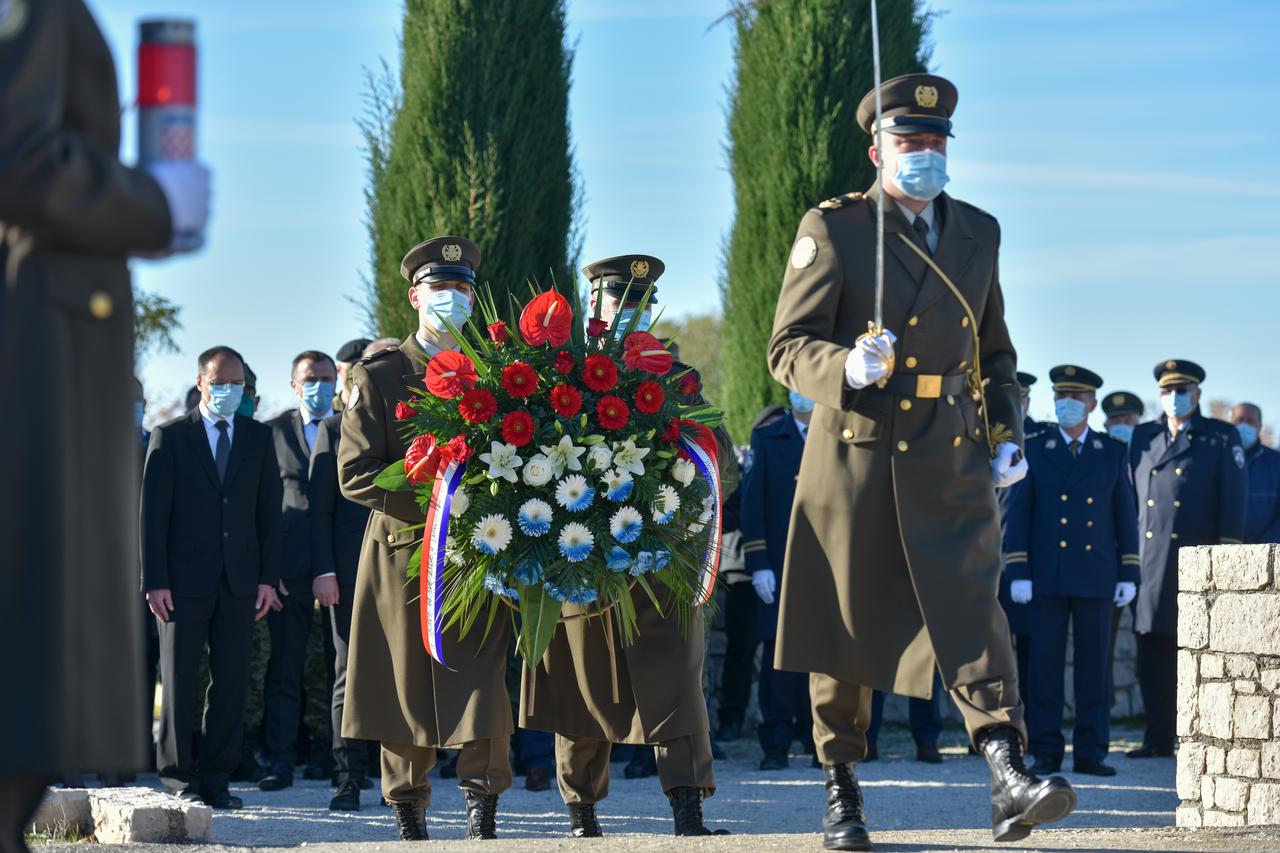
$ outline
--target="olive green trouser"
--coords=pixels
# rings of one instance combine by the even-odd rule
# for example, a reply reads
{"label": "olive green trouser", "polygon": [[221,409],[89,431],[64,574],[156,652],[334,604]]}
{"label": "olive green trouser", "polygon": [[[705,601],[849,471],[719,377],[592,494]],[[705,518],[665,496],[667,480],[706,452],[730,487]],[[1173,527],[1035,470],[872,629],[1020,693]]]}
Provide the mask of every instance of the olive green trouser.
{"label": "olive green trouser", "polygon": [[[558,783],[564,802],[569,805],[598,803],[608,797],[611,743],[601,739],[557,734],[555,744]],[[715,793],[714,769],[709,734],[704,732],[661,742],[653,746],[660,782],[665,793],[679,787],[699,788],[707,798]]]}
{"label": "olive green trouser", "polygon": [[[381,746],[381,783],[383,797],[390,803],[410,803],[429,809],[432,790],[428,775],[436,763],[437,748],[384,742]],[[460,749],[456,767],[459,787],[468,792],[484,795],[497,795],[508,789],[512,782],[512,772],[509,759],[509,735],[467,742]]]}

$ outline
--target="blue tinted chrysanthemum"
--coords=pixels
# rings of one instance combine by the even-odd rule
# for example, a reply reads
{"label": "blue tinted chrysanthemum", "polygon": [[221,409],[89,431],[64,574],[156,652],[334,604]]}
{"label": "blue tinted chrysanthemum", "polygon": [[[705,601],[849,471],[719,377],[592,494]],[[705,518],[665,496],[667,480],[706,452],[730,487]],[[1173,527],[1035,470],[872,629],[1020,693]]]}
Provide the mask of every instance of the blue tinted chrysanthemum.
{"label": "blue tinted chrysanthemum", "polygon": [[680,508],[681,502],[678,494],[674,488],[665,484],[659,487],[658,492],[652,503],[653,508],[652,517],[654,522],[665,525],[671,522]]}
{"label": "blue tinted chrysanthemum", "polygon": [[531,558],[527,558],[520,561],[513,572],[513,576],[515,581],[526,586],[534,585],[543,579],[544,571],[542,564],[538,560]]}
{"label": "blue tinted chrysanthemum", "polygon": [[475,526],[472,533],[472,544],[483,553],[491,555],[496,554],[505,549],[510,543],[512,539],[512,528],[508,520],[499,514],[491,514],[483,517]]}
{"label": "blue tinted chrysanthemum", "polygon": [[590,604],[597,600],[598,594],[594,588],[576,585],[572,581],[562,587],[548,581],[544,583],[544,588],[547,594],[557,601],[580,605]]}
{"label": "blue tinted chrysanthemum", "polygon": [[519,594],[517,590],[506,585],[502,578],[490,572],[485,575],[483,582],[484,588],[495,594],[500,595],[515,600],[519,600]]}
{"label": "blue tinted chrysanthemum", "polygon": [[643,529],[643,519],[638,510],[630,506],[623,506],[614,513],[610,520],[610,532],[614,539],[623,544],[633,543],[640,535]]}
{"label": "blue tinted chrysanthemum", "polygon": [[556,500],[563,507],[572,512],[579,512],[591,507],[596,491],[590,487],[585,477],[579,474],[571,474],[563,478],[557,486],[555,493]]}
{"label": "blue tinted chrysanthemum", "polygon": [[601,482],[606,498],[613,502],[622,502],[628,499],[634,490],[634,477],[628,472],[614,469],[608,472]]}
{"label": "blue tinted chrysanthemum", "polygon": [[574,522],[565,525],[561,530],[558,540],[559,549],[562,555],[571,562],[579,562],[585,559],[591,552],[594,545],[594,538],[592,533],[585,525]]}
{"label": "blue tinted chrysanthemum", "polygon": [[608,553],[606,559],[606,569],[611,572],[618,573],[626,572],[630,568],[631,562],[630,556],[627,551],[619,546],[613,546]]}
{"label": "blue tinted chrysanthemum", "polygon": [[648,551],[642,551],[637,554],[629,572],[633,576],[639,576],[655,570],[655,558],[653,553]]}
{"label": "blue tinted chrysanthemum", "polygon": [[661,570],[670,564],[672,556],[670,551],[666,550],[657,550],[655,553],[655,566],[656,570]]}
{"label": "blue tinted chrysanthemum", "polygon": [[552,508],[547,502],[537,498],[526,501],[519,509],[517,519],[521,531],[527,535],[536,537],[544,535],[550,530],[553,513]]}

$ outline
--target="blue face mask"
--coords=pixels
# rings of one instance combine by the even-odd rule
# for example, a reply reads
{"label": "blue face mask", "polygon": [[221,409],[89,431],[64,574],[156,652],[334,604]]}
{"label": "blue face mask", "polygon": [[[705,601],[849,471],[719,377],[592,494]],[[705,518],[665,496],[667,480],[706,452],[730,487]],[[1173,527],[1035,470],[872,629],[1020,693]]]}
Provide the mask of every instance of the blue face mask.
{"label": "blue face mask", "polygon": [[946,171],[946,157],[938,152],[931,149],[900,154],[897,161],[898,169],[897,174],[890,175],[889,179],[910,198],[921,201],[932,200],[938,196],[949,181]]}
{"label": "blue face mask", "polygon": [[469,296],[454,289],[428,291],[426,303],[427,313],[427,322],[434,328],[440,331],[448,331],[446,320],[458,330],[467,322],[471,314],[471,301]]}
{"label": "blue face mask", "polygon": [[789,393],[789,398],[793,412],[797,414],[805,414],[813,411],[816,403],[796,391],[792,390]]}
{"label": "blue face mask", "polygon": [[314,415],[322,415],[330,410],[335,389],[334,383],[325,381],[311,381],[303,383],[302,401],[305,408]]}
{"label": "blue face mask", "polygon": [[616,330],[618,335],[626,335],[630,328],[630,324],[637,313],[641,312],[642,316],[634,331],[648,331],[652,323],[652,316],[648,308],[642,311],[633,307],[621,309],[618,315]]}
{"label": "blue face mask", "polygon": [[134,414],[135,426],[139,428],[142,427],[145,415],[145,402],[141,401],[134,401]]}
{"label": "blue face mask", "polygon": [[1161,404],[1167,416],[1173,418],[1184,418],[1193,412],[1194,406],[1189,392],[1177,392],[1161,395]]}
{"label": "blue face mask", "polygon": [[1084,422],[1087,416],[1086,406],[1084,402],[1074,398],[1061,398],[1055,400],[1055,411],[1058,422],[1062,427],[1069,429],[1077,426]]}
{"label": "blue face mask", "polygon": [[1255,445],[1258,439],[1258,431],[1256,427],[1245,423],[1241,423],[1236,425],[1242,444],[1245,449],[1250,449]]}
{"label": "blue face mask", "polygon": [[253,418],[256,406],[256,402],[253,396],[249,394],[244,394],[240,404],[235,413],[247,418]]}
{"label": "blue face mask", "polygon": [[1131,444],[1134,431],[1134,426],[1127,424],[1115,424],[1108,428],[1108,435],[1127,444]]}
{"label": "blue face mask", "polygon": [[222,418],[230,418],[236,413],[242,399],[244,388],[243,384],[228,384],[218,384],[210,386],[210,395],[208,407],[211,412]]}

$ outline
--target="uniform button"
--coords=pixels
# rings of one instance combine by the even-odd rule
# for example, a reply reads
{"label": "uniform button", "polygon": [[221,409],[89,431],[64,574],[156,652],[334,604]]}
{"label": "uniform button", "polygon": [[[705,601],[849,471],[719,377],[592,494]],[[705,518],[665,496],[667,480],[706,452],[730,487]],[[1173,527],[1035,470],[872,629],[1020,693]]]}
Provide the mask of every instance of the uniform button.
{"label": "uniform button", "polygon": [[900,402],[900,408],[905,411],[912,409],[912,404],[911,400],[907,399],[902,399]]}
{"label": "uniform button", "polygon": [[387,541],[390,545],[395,543],[395,534],[387,534]]}
{"label": "uniform button", "polygon": [[1148,507],[1154,507],[1156,502],[1152,499],[1148,499],[1147,503]]}
{"label": "uniform button", "polygon": [[1086,526],[1090,528],[1094,526],[1094,522],[1092,521],[1087,521]]}
{"label": "uniform button", "polygon": [[913,327],[918,325],[919,320],[918,316],[913,316],[908,320],[908,325]]}
{"label": "uniform button", "polygon": [[1152,468],[1150,472],[1150,476],[1154,476],[1158,474],[1159,470],[1158,468]]}
{"label": "uniform button", "polygon": [[228,531],[224,531],[223,534],[224,539],[229,538],[229,534],[230,535]]}
{"label": "uniform button", "polygon": [[224,505],[229,504],[229,498],[223,497],[222,502]]}
{"label": "uniform button", "polygon": [[1086,499],[1086,503],[1089,504],[1093,504],[1095,500],[1091,497],[1087,497]]}
{"label": "uniform button", "polygon": [[906,357],[905,363],[907,367],[912,368],[916,367],[918,363],[917,358],[913,356]]}
{"label": "uniform button", "polygon": [[958,369],[963,370],[967,367],[967,362],[965,361],[961,361],[958,365]]}
{"label": "uniform button", "polygon": [[1066,494],[1062,494],[1060,500],[1061,498],[1061,501],[1065,502],[1069,500],[1069,496]]}
{"label": "uniform button", "polygon": [[1171,539],[1176,540],[1179,538],[1178,534],[1176,533],[1172,533],[1171,535]]}
{"label": "uniform button", "polygon": [[953,447],[960,447],[962,440],[961,436],[956,436],[953,441]]}
{"label": "uniform button", "polygon": [[948,405],[955,406],[955,399],[953,395],[947,395],[946,399],[948,404]]}
{"label": "uniform button", "polygon": [[1085,547],[1085,551],[1088,552],[1092,550],[1092,545],[1088,543]]}
{"label": "uniform button", "polygon": [[1145,535],[1147,539],[1152,539],[1154,535],[1152,531],[1147,531]]}
{"label": "uniform button", "polygon": [[902,452],[906,452],[909,446],[906,441],[899,441],[897,444],[898,451]]}
{"label": "uniform button", "polygon": [[1180,476],[1181,476],[1183,472],[1181,468],[1175,468],[1175,475]]}
{"label": "uniform button", "polygon": [[967,328],[969,324],[969,320],[967,316],[963,318],[961,323],[962,327],[966,327]]}
{"label": "uniform button", "polygon": [[96,319],[103,320],[107,319],[113,314],[114,308],[113,298],[107,293],[103,291],[96,291],[90,296],[88,305],[90,312]]}
{"label": "uniform button", "polygon": [[1068,520],[1065,516],[1060,519],[1060,524],[1064,525],[1068,524]]}
{"label": "uniform button", "polygon": [[845,428],[842,432],[842,437],[847,441],[852,440],[854,436],[853,432],[850,428]]}
{"label": "uniform button", "polygon": [[1180,508],[1181,504],[1180,500],[1175,500],[1172,505],[1176,508]]}
{"label": "uniform button", "polygon": [[1068,547],[1068,543],[1064,540],[1063,540],[1061,541],[1060,542],[1060,548],[1064,549]]}

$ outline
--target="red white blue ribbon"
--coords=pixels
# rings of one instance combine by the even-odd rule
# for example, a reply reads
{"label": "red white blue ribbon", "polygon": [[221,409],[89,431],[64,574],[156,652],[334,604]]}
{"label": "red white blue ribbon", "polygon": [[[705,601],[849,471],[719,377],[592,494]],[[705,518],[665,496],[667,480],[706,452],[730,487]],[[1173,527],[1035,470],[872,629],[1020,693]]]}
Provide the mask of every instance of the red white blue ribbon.
{"label": "red white blue ribbon", "polygon": [[427,513],[420,576],[420,609],[421,631],[426,650],[431,657],[443,666],[448,666],[443,657],[444,589],[444,576],[447,558],[446,547],[453,498],[464,477],[466,463],[454,460],[437,472]]}
{"label": "red white blue ribbon", "polygon": [[694,606],[702,606],[711,599],[717,579],[722,547],[722,493],[720,477],[715,457],[690,437],[682,435],[680,441],[682,449],[708,484],[713,499],[712,504],[713,516],[709,524],[709,540],[698,579],[698,588],[694,602]]}

